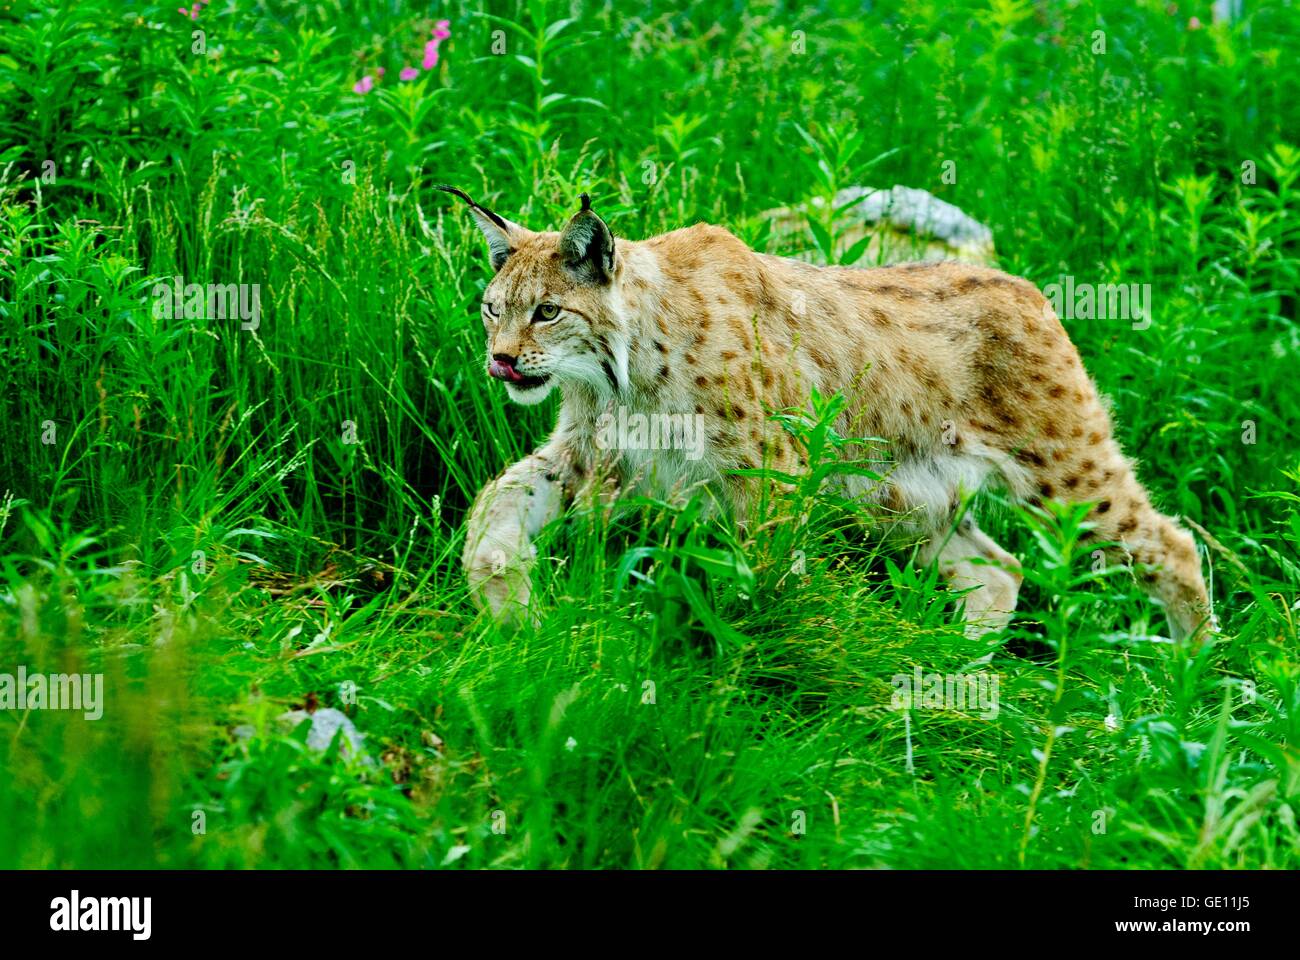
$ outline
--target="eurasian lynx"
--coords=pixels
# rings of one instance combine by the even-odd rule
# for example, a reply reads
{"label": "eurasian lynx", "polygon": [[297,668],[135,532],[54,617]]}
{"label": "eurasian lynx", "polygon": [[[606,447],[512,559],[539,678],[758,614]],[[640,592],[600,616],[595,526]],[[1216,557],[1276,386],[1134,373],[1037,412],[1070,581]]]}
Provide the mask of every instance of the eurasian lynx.
{"label": "eurasian lynx", "polygon": [[[763,467],[798,473],[803,450],[766,415],[773,410],[807,409],[812,389],[848,398],[836,429],[844,436],[889,439],[894,460],[883,483],[863,479],[848,491],[920,527],[928,539],[919,559],[937,562],[951,586],[969,588],[964,611],[971,633],[1004,627],[1014,609],[1022,577],[1017,560],[980,530],[968,512],[958,520],[962,496],[994,480],[1022,500],[1054,499],[1092,503],[1097,537],[1123,545],[1111,551],[1138,564],[1144,587],[1163,602],[1178,638],[1208,629],[1209,603],[1194,540],[1156,509],[1112,435],[1109,416],[1059,320],[1035,285],[992,269],[949,263],[858,269],[819,266],[754,252],[724,228],[701,224],[640,241],[617,240],[583,194],[580,210],[560,232],[532,232],[447,189],[466,201],[488,241],[494,276],[482,297],[489,372],[518,404],[537,404],[558,387],[563,398],[555,431],[539,449],[510,467],[479,494],[469,518],[464,560],[473,595],[503,622],[526,617],[531,594],[532,540],[599,473],[610,470],[618,490],[647,489],[663,494],[708,485],[743,520],[758,481],[731,471]],[[614,414],[689,418],[700,426],[699,447],[599,443],[599,431]]]}

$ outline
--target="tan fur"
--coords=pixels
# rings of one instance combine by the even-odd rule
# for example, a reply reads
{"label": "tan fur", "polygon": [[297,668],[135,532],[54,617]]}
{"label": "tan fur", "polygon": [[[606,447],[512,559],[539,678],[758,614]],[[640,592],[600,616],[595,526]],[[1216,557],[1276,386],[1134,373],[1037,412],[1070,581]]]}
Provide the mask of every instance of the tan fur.
{"label": "tan fur", "polygon": [[[1002,627],[1014,608],[1021,577],[1016,561],[957,511],[964,494],[996,481],[1021,498],[1093,502],[1098,538],[1124,544],[1124,554],[1143,567],[1144,586],[1164,603],[1178,637],[1204,629],[1210,609],[1194,541],[1175,522],[1157,512],[1112,435],[1110,419],[1061,324],[1042,294],[1030,282],[987,268],[945,262],[865,269],[823,267],[756,253],[724,228],[702,224],[641,241],[613,240],[612,268],[605,280],[589,276],[605,225],[585,208],[562,233],[533,233],[508,222],[503,231],[475,204],[475,216],[502,259],[484,297],[488,353],[516,357],[520,374],[551,376],[536,389],[506,388],[517,402],[538,403],[558,385],[563,397],[557,427],[547,443],[483,489],[471,512],[464,558],[472,591],[501,621],[518,621],[529,607],[532,538],[599,474],[611,473],[620,490],[647,489],[663,494],[708,485],[744,519],[753,500],[754,481],[727,474],[737,468],[799,469],[802,450],[766,416],[773,410],[807,407],[811,389],[845,395],[848,402],[837,429],[845,436],[887,438],[895,461],[884,483],[857,482],[849,491],[919,525],[930,541],[920,557],[937,563],[954,588],[977,587],[964,602],[971,633]],[[703,414],[707,440],[703,457],[693,462],[679,451],[601,450],[595,442],[597,418],[619,406],[646,413]],[[555,322],[530,323],[541,302],[563,308]]]}

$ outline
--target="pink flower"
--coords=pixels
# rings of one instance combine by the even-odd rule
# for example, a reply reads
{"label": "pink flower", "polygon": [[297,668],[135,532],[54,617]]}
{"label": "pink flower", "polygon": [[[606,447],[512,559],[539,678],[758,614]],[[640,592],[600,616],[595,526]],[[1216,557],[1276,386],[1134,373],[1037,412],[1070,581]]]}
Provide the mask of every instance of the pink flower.
{"label": "pink flower", "polygon": [[400,81],[409,81],[418,77],[420,71],[414,67],[406,66],[400,71],[399,75]]}
{"label": "pink flower", "polygon": [[1187,27],[1188,31],[1194,31],[1202,29],[1202,25],[1198,17],[1192,16],[1189,21]]}
{"label": "pink flower", "polygon": [[360,95],[370,92],[374,85],[373,77],[367,75],[355,84],[353,88],[354,92]]}
{"label": "pink flower", "polygon": [[432,38],[425,45],[422,67],[426,70],[433,70],[439,62],[439,46],[442,40],[450,37],[449,20],[438,20],[433,28]]}
{"label": "pink flower", "polygon": [[423,69],[428,70],[432,70],[437,66],[439,58],[438,50],[439,40],[434,39],[429,41],[425,45],[424,56],[422,64]]}
{"label": "pink flower", "polygon": [[376,69],[376,75],[381,78],[386,72],[386,68],[381,66]]}

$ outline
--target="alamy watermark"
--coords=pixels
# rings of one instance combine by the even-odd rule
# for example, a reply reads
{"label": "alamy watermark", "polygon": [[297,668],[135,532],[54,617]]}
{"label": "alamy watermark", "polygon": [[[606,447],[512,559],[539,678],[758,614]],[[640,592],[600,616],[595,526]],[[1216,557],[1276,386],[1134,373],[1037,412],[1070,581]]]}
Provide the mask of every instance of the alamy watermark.
{"label": "alamy watermark", "polygon": [[57,674],[29,673],[25,666],[18,666],[16,674],[0,673],[0,710],[61,710],[82,711],[86,720],[99,720],[103,713],[103,674]]}
{"label": "alamy watermark", "polygon": [[1073,276],[1067,275],[1059,282],[1047,283],[1042,289],[1060,320],[1131,320],[1133,330],[1144,330],[1150,327],[1152,302],[1151,284],[1096,284],[1076,281]]}
{"label": "alamy watermark", "polygon": [[49,925],[53,932],[130,932],[134,940],[140,941],[151,939],[151,897],[84,897],[74,888],[68,897],[56,897],[50,902],[51,915]]}
{"label": "alamy watermark", "polygon": [[896,674],[891,677],[891,685],[894,690],[891,700],[891,709],[899,710],[937,709],[955,711],[978,711],[981,719],[994,719],[999,711],[999,676],[991,673],[924,673],[918,665],[911,674]]}
{"label": "alamy watermark", "polygon": [[705,444],[704,416],[700,414],[631,413],[621,404],[616,413],[606,412],[597,419],[595,442],[600,450],[682,450],[688,460],[695,461],[703,456]]}
{"label": "alamy watermark", "polygon": [[184,284],[182,276],[175,276],[168,282],[157,282],[153,288],[153,316],[157,319],[240,319],[242,329],[254,331],[260,326],[260,284]]}

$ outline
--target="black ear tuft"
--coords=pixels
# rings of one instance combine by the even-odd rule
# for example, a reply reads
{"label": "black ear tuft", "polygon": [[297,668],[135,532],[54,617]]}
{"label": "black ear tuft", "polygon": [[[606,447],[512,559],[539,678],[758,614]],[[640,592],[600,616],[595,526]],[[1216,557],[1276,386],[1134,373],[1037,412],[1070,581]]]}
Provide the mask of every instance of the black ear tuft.
{"label": "black ear tuft", "polygon": [[486,217],[503,231],[508,231],[509,227],[506,221],[497,214],[478,204],[463,191],[453,186],[446,184],[435,184],[435,189],[453,194],[463,200],[475,211]]}
{"label": "black ear tuft", "polygon": [[565,266],[582,281],[597,283],[608,283],[613,279],[615,264],[615,246],[613,234],[602,219],[592,211],[589,195],[584,193],[580,198],[582,206],[580,210],[568,223],[560,236],[560,252]]}
{"label": "black ear tuft", "polygon": [[478,225],[488,242],[491,263],[494,270],[501,270],[512,249],[512,239],[528,232],[511,223],[490,210],[481,206],[460,189],[447,184],[436,184],[435,189],[455,195],[467,203]]}

